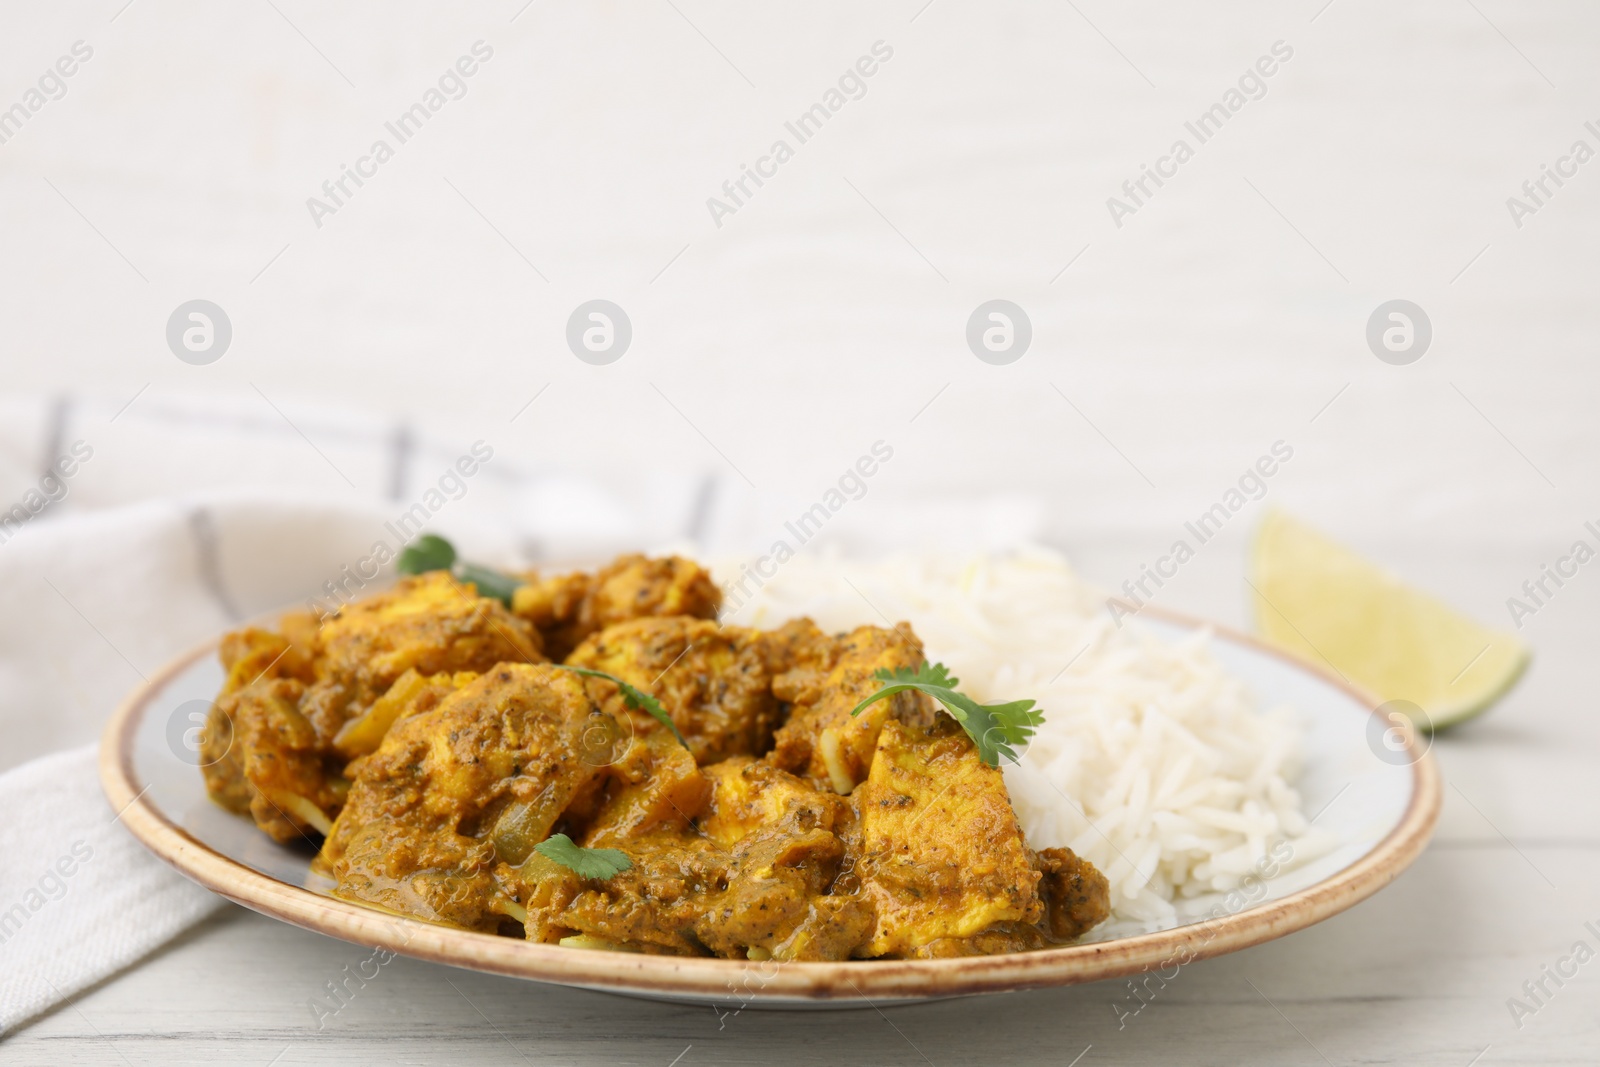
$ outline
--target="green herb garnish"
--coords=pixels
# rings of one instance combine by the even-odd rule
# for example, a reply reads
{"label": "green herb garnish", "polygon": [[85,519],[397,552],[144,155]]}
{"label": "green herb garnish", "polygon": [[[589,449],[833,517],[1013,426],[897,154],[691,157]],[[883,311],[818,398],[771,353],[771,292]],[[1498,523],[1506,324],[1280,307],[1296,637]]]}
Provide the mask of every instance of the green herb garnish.
{"label": "green herb garnish", "polygon": [[587,848],[577,845],[565,834],[558,833],[534,846],[534,851],[587,879],[606,880],[634,866],[628,856],[619,850],[600,848]]}
{"label": "green herb garnish", "polygon": [[915,668],[879,669],[873,677],[887,684],[855,707],[850,714],[856,715],[875,702],[905,690],[918,690],[938,700],[978,746],[980,757],[985,764],[996,768],[1002,755],[1013,764],[1019,759],[1013,746],[1026,744],[1043,720],[1043,714],[1032,699],[993,704],[981,704],[956,690],[959,680],[940,662]]}
{"label": "green herb garnish", "polygon": [[433,534],[424,534],[415,541],[405,547],[398,556],[397,569],[402,574],[419,574],[436,570],[450,570],[457,559],[456,549],[448,540]]}
{"label": "green herb garnish", "polygon": [[479,595],[500,600],[505,606],[510,607],[516,589],[527,583],[489,568],[470,563],[462,563],[454,569],[455,576],[460,580],[474,583]]}
{"label": "green herb garnish", "polygon": [[479,595],[499,600],[509,608],[515,589],[526,583],[493,569],[469,562],[459,561],[455,547],[447,540],[435,534],[424,534],[401,551],[396,564],[398,572],[407,576],[442,570],[448,571],[460,581],[474,583]]}
{"label": "green herb garnish", "polygon": [[689,745],[673,721],[670,715],[656,698],[614,675],[594,669],[561,664],[550,665],[583,676],[607,680],[618,686],[626,705],[635,710],[644,711],[670,730],[676,739],[687,749]]}

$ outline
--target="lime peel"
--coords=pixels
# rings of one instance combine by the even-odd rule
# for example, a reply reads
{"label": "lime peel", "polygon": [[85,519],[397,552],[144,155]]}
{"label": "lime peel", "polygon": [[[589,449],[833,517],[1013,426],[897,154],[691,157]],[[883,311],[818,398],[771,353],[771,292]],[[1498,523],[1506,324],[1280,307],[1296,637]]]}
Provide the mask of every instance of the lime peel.
{"label": "lime peel", "polygon": [[1250,565],[1257,633],[1274,646],[1316,665],[1329,667],[1383,701],[1407,700],[1422,708],[1429,721],[1417,725],[1437,729],[1472,718],[1488,709],[1516,684],[1530,661],[1529,649],[1512,634],[1486,628],[1290,516],[1274,511],[1263,520],[1254,545]]}

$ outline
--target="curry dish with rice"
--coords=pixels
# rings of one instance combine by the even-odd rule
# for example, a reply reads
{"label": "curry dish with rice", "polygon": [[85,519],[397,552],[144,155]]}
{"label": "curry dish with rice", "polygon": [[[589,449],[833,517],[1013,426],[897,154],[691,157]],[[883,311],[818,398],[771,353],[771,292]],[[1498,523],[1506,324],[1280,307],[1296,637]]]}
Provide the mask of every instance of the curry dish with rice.
{"label": "curry dish with rice", "polygon": [[905,623],[828,635],[804,617],[769,631],[718,624],[721,595],[706,569],[687,559],[624,556],[595,573],[514,576],[497,598],[449,569],[426,570],[328,616],[287,614],[276,633],[252,627],[227,635],[220,650],[226,678],[201,739],[208,793],[280,843],[311,842],[339,897],[434,923],[580,948],[782,961],[944,957],[1018,951],[1073,941],[1109,915],[1107,878],[1068,849],[1027,847],[990,742],[943,697],[889,679],[932,678],[920,642]]}

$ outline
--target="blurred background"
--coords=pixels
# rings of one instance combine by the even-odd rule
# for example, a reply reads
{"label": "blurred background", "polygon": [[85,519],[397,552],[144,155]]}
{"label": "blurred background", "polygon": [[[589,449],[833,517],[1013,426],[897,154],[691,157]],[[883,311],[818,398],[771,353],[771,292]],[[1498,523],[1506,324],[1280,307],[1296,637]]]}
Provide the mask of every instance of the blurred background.
{"label": "blurred background", "polygon": [[[1593,509],[1596,367],[1590,353],[1600,162],[1581,167],[1533,213],[1514,218],[1506,202],[1582,139],[1599,148],[1592,5],[1420,4],[1044,5],[824,4],[756,11],[729,4],[219,4],[135,2],[14,6],[0,16],[0,107],[23,104],[62,57],[93,52],[42,92],[43,106],[0,127],[0,316],[5,369],[0,501],[17,501],[72,440],[95,449],[48,518],[188,493],[270,491],[401,512],[474,440],[491,444],[495,459],[441,524],[510,524],[511,548],[533,557],[689,538],[758,551],[880,439],[894,457],[829,525],[828,538],[868,546],[914,539],[965,546],[1038,538],[1077,552],[1095,580],[1116,586],[1280,439],[1294,448],[1266,498],[1377,554],[1468,562],[1484,546],[1515,542],[1525,553],[1468,608],[1492,617],[1542,555],[1569,543]],[[1415,302],[1432,322],[1432,344],[1410,365],[1380,362],[1365,339],[1369,315],[1393,298]],[[1014,363],[986,364],[966,344],[968,317],[993,298],[1014,302],[1031,322],[1032,342]],[[594,298],[623,308],[633,335],[620,359],[595,367],[568,350],[568,317]],[[168,317],[197,298],[224,310],[232,339],[213,363],[186,364],[168,347]],[[1208,583],[1234,584],[1247,513],[1162,596],[1224,613]],[[1195,151],[1162,186],[1123,191],[1183,139]],[[382,141],[393,151],[361,184],[324,192]],[[1202,143],[1187,127],[1230,94],[1242,104]],[[841,103],[803,143],[786,126],[817,104]],[[439,107],[394,135],[388,125],[432,94]],[[775,175],[735,196],[723,187],[758,165]],[[840,82],[876,50],[873,74]],[[1274,73],[1239,85],[1265,56]],[[783,139],[793,158],[760,164]]]}

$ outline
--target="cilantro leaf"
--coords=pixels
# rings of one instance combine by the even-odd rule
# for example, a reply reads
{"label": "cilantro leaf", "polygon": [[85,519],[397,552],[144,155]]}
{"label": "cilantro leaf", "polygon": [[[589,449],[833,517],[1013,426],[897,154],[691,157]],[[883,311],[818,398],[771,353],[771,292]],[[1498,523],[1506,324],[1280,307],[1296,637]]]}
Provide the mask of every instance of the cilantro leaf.
{"label": "cilantro leaf", "polygon": [[644,711],[670,730],[676,739],[687,749],[688,744],[668,713],[656,698],[614,675],[594,669],[562,664],[550,665],[583,676],[607,680],[618,686],[626,705],[632,709]]}
{"label": "cilantro leaf", "polygon": [[454,546],[444,538],[431,533],[424,534],[401,551],[396,564],[397,570],[401,575],[413,575],[442,570],[448,571],[460,581],[473,583],[479,595],[499,600],[509,608],[515,590],[525,582],[487,567],[459,560]]}
{"label": "cilantro leaf", "polygon": [[400,552],[397,563],[397,571],[408,576],[432,571],[452,569],[457,557],[456,550],[450,542],[434,534],[424,534]]}
{"label": "cilantro leaf", "polygon": [[879,669],[873,676],[886,685],[858,704],[850,713],[853,717],[875,702],[903,691],[914,690],[922,692],[938,700],[976,743],[983,762],[992,767],[998,766],[1001,756],[1013,764],[1020,760],[1014,746],[1025,746],[1043,720],[1043,714],[1032,699],[990,704],[981,704],[956,690],[959,680],[941,663],[931,663],[917,668]]}
{"label": "cilantro leaf", "polygon": [[465,582],[473,582],[479,595],[500,600],[505,606],[510,607],[515,590],[526,582],[474,563],[462,563],[456,567],[454,572],[457,578]]}
{"label": "cilantro leaf", "polygon": [[600,848],[587,848],[577,845],[565,834],[557,833],[533,847],[541,855],[571,870],[586,879],[605,880],[631,868],[633,864],[627,855],[619,850]]}

